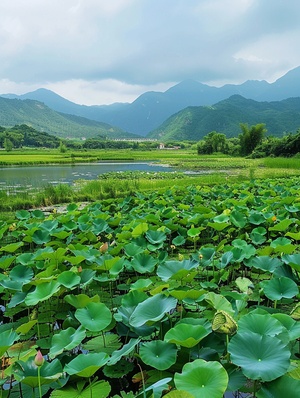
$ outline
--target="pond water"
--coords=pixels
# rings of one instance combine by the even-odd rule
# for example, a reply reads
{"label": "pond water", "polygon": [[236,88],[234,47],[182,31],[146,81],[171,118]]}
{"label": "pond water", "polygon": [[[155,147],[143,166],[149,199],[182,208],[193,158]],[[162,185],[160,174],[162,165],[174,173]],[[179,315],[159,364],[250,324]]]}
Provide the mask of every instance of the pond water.
{"label": "pond water", "polygon": [[110,172],[125,171],[138,171],[161,172],[167,172],[174,171],[174,169],[170,167],[147,162],[99,162],[95,163],[64,165],[25,166],[20,166],[0,167],[0,189],[4,189],[7,187],[24,187],[28,186],[39,187],[49,184],[56,184],[63,183],[72,184],[74,181],[82,179],[87,180],[92,180],[97,179],[99,175]]}

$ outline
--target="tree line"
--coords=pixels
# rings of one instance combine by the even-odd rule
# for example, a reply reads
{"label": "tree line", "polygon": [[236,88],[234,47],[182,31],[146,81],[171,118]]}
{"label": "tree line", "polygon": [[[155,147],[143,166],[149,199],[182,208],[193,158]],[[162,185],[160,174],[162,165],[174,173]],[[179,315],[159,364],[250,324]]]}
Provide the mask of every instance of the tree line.
{"label": "tree line", "polygon": [[204,154],[222,153],[234,156],[248,156],[254,158],[258,158],[272,156],[277,156],[290,157],[300,152],[300,128],[295,135],[291,133],[285,134],[281,137],[266,136],[267,130],[265,124],[262,123],[250,126],[247,124],[240,124],[241,133],[237,137],[231,138],[227,138],[225,134],[214,131],[211,132],[205,136],[197,143],[197,150],[199,155]]}

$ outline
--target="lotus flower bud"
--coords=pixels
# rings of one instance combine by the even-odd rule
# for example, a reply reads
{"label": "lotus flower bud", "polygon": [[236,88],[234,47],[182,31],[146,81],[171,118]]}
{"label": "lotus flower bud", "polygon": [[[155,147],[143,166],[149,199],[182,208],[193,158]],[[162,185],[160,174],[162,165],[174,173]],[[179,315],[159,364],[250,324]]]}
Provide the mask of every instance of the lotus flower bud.
{"label": "lotus flower bud", "polygon": [[44,358],[40,350],[39,349],[34,359],[34,361],[35,365],[39,367],[43,365],[45,359]]}

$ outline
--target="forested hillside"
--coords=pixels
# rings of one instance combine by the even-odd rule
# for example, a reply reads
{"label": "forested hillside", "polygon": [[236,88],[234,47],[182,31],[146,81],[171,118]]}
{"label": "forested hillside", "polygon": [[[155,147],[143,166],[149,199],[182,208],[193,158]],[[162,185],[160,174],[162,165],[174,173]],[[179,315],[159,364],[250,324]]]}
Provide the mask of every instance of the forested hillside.
{"label": "forested hillside", "polygon": [[59,113],[51,109],[41,102],[32,100],[6,99],[0,96],[0,126],[11,127],[15,125],[26,124],[40,131],[46,132],[62,138],[85,138],[94,137],[99,134],[112,138],[126,138],[133,137],[133,135],[126,133],[122,129],[103,123],[77,116]]}
{"label": "forested hillside", "polygon": [[266,102],[260,102],[248,99],[238,95],[234,95],[228,99],[219,102],[212,106],[189,107],[175,114],[165,121],[161,126],[150,133],[147,137],[156,138],[162,140],[197,140],[201,139],[211,131],[217,131],[224,134],[228,137],[236,137],[240,132],[240,123],[254,124],[261,123],[265,124],[269,135],[280,137],[286,132],[296,132],[300,126],[300,98],[290,98],[282,101]]}

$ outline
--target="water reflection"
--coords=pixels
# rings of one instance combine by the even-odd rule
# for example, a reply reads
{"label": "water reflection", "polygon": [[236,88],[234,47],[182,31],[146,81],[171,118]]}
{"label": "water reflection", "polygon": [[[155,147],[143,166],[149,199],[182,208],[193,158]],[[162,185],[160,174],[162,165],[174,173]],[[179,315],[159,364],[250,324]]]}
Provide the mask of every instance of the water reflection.
{"label": "water reflection", "polygon": [[89,180],[97,179],[99,175],[110,172],[125,171],[138,171],[161,172],[166,172],[175,171],[171,167],[159,165],[154,163],[140,162],[100,162],[98,163],[77,164],[67,165],[55,165],[33,166],[20,166],[4,167],[0,168],[0,189],[10,186],[17,187],[24,187],[28,186],[39,187],[49,184],[53,184],[64,183],[71,184],[75,181],[80,179]]}

